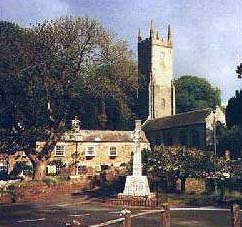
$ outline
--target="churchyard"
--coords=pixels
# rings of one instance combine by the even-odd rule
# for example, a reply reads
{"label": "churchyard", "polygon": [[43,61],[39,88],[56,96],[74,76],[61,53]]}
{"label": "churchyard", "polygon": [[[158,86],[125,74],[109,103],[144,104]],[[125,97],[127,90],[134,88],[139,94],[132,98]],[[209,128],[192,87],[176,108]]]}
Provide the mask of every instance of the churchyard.
{"label": "churchyard", "polygon": [[[102,223],[113,220],[120,219],[120,213],[123,208],[122,206],[115,207],[83,197],[74,196],[74,197],[67,196],[60,198],[54,199],[47,201],[13,204],[5,205],[1,205],[0,210],[0,226],[5,227],[19,226],[20,227],[31,226],[50,227],[54,226],[59,227],[66,226],[65,223],[71,223],[74,219],[78,222],[83,222],[90,226],[97,226]],[[231,227],[230,214],[230,209],[217,209],[210,207],[204,207],[202,208],[171,208],[171,227],[202,227],[206,226],[223,227]],[[142,208],[141,209],[127,208],[131,210],[132,214],[137,214],[144,213],[143,215],[134,217],[132,219],[132,227],[139,227],[141,222],[143,226],[151,227],[160,226],[160,210],[157,214],[157,209],[153,210]],[[113,224],[107,226],[120,226],[121,223],[114,224],[114,222],[110,222]]]}
{"label": "churchyard", "polygon": [[[182,227],[213,226],[236,227],[239,225],[232,225],[231,218],[232,214],[230,208],[234,201],[227,203],[219,203],[216,196],[206,195],[171,193],[158,195],[159,200],[154,199],[136,198],[119,200],[117,191],[124,187],[123,183],[118,185],[109,184],[93,189],[89,189],[85,188],[87,182],[77,183],[73,182],[71,188],[68,182],[64,188],[62,184],[49,186],[39,182],[29,187],[30,182],[23,187],[16,185],[17,192],[15,200],[9,200],[1,203],[0,214],[0,226],[6,227],[15,226],[64,226],[68,223],[72,223],[70,226],[78,226],[77,223],[84,223],[89,226],[120,226],[123,222],[121,215],[123,209],[127,209],[131,211],[131,226],[136,227],[140,226],[140,221],[149,227],[158,226],[166,226],[161,224],[162,210],[168,203],[170,207],[170,217],[171,227]],[[72,224],[73,219],[76,225]]]}
{"label": "churchyard", "polygon": [[[241,47],[229,46],[225,49],[225,44],[235,44],[233,33],[219,27],[217,18],[210,22],[209,14],[209,24],[199,27],[203,20],[196,18],[188,19],[189,23],[179,24],[187,15],[173,21],[173,13],[169,16],[175,27],[165,18],[158,20],[153,13],[155,6],[150,17],[155,17],[157,22],[150,21],[148,26],[139,21],[140,30],[134,35],[135,18],[146,13],[140,12],[134,17],[127,15],[129,22],[126,28],[120,29],[126,20],[118,18],[118,31],[132,29],[132,38],[136,37],[136,50],[132,44],[123,39],[127,34],[117,35],[109,27],[116,21],[111,18],[104,21],[74,12],[72,17],[67,14],[27,25],[17,20],[0,20],[0,227],[65,227],[99,227],[103,226],[142,227],[241,227],[240,209],[242,201],[242,91],[235,91],[235,96],[223,94],[230,89],[228,75],[241,79],[242,75],[242,64],[228,61],[219,62],[225,54],[219,50],[224,49],[234,61],[236,57],[227,51]],[[113,13],[115,7],[107,12],[99,8],[106,7],[103,0],[101,5],[94,2],[90,15],[98,8],[98,13],[108,15]],[[176,3],[176,7],[172,7],[167,12],[190,8],[194,5]],[[184,30],[191,22],[196,22],[196,32]],[[199,30],[213,26],[205,37]],[[217,39],[209,45],[207,41],[218,35]],[[50,8],[41,6],[35,13]],[[157,15],[162,16],[164,11],[162,6]],[[231,14],[226,14],[230,19],[234,14],[234,8]],[[221,37],[226,37],[230,35],[226,43]],[[213,73],[216,64],[221,67]],[[193,73],[204,75],[203,77],[193,76]],[[197,40],[206,42],[193,45]],[[228,90],[219,89],[219,84]],[[117,2],[110,0],[108,5]],[[82,9],[82,5],[78,5],[77,9]],[[220,48],[216,46],[222,40]],[[219,76],[223,83],[218,81]],[[128,10],[127,6],[123,14]]]}

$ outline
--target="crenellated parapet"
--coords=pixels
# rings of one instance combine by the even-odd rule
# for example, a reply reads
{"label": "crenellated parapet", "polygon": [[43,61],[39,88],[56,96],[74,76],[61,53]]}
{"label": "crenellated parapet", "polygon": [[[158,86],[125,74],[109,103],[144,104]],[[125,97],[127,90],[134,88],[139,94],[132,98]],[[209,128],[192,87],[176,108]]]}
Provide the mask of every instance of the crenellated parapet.
{"label": "crenellated parapet", "polygon": [[138,64],[139,76],[138,76],[140,87],[138,92],[138,96],[137,107],[139,115],[138,115],[142,120],[159,118],[169,116],[175,114],[175,87],[173,81],[173,51],[170,25],[168,25],[166,36],[165,38],[161,38],[158,31],[154,29],[152,22],[151,22],[149,34],[149,37],[145,39],[142,38],[141,33],[139,28],[138,37]]}
{"label": "crenellated parapet", "polygon": [[151,20],[150,32],[150,36],[148,38],[142,39],[141,32],[139,28],[138,35],[138,44],[144,44],[151,43],[155,45],[163,46],[165,47],[172,48],[171,33],[170,25],[168,25],[167,34],[168,35],[164,38],[159,37],[159,31],[154,29],[153,26],[152,22]]}

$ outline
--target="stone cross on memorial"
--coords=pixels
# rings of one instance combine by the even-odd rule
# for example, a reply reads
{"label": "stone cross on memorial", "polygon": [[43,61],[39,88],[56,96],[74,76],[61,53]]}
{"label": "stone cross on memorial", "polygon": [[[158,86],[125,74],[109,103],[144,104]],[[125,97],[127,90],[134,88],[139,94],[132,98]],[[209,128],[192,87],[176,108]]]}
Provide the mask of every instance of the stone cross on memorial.
{"label": "stone cross on memorial", "polygon": [[140,144],[141,136],[141,121],[136,121],[136,125],[135,129],[132,134],[132,138],[134,142],[134,147],[133,162],[133,166],[132,175],[135,176],[142,176],[142,169],[141,152],[141,148]]}
{"label": "stone cross on memorial", "polygon": [[126,178],[125,187],[123,192],[118,195],[124,197],[122,196],[145,197],[151,197],[153,193],[150,193],[149,185],[148,184],[148,180],[147,176],[142,176],[142,169],[141,148],[142,133],[141,125],[141,121],[136,119],[135,124],[135,129],[132,133],[132,138],[134,142],[133,155],[133,171],[131,176],[127,176]]}

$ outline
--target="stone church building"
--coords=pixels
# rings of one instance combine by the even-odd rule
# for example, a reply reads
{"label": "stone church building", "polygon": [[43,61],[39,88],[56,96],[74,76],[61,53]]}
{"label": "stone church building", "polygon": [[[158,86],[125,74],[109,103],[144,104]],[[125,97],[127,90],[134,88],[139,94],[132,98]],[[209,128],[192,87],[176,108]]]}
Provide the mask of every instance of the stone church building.
{"label": "stone church building", "polygon": [[[160,38],[158,32],[154,30],[151,24],[150,37],[142,40],[140,31],[138,37],[138,64],[140,88],[138,92],[137,105],[137,118],[143,121],[142,127],[143,131],[140,143],[141,148],[146,148],[150,145],[165,145],[169,146],[176,145],[180,145],[194,147],[203,149],[208,145],[214,144],[215,126],[217,122],[225,123],[225,118],[224,114],[219,108],[213,109],[206,109],[183,113],[179,114],[175,114],[175,86],[173,76],[173,47],[170,28],[169,25],[166,38]],[[68,166],[76,161],[78,162],[78,171],[85,167],[94,169],[100,171],[111,166],[120,167],[123,163],[127,163],[130,159],[134,150],[134,143],[132,131],[90,130],[80,129],[78,121],[72,121],[74,129],[66,133],[57,144],[51,155],[50,162],[53,162],[48,167],[48,172],[53,173],[59,172],[57,163],[60,161]],[[28,161],[26,156],[19,155],[20,159],[16,159],[16,154],[12,157],[0,159],[0,171],[10,172],[16,162]],[[40,150],[45,141],[38,141],[36,145],[36,151]],[[80,154],[77,161],[75,157],[76,153]]]}
{"label": "stone church building", "polygon": [[160,38],[158,32],[154,30],[151,23],[150,34],[149,38],[142,39],[140,31],[138,37],[138,64],[140,89],[138,93],[138,113],[139,117],[143,122],[143,129],[151,145],[166,145],[164,146],[180,145],[199,148],[202,149],[209,145],[213,145],[216,137],[215,130],[217,122],[225,123],[225,115],[219,107],[205,109],[183,113],[175,114],[175,86],[173,76],[173,49],[170,26],[168,26],[167,37],[165,38]]}

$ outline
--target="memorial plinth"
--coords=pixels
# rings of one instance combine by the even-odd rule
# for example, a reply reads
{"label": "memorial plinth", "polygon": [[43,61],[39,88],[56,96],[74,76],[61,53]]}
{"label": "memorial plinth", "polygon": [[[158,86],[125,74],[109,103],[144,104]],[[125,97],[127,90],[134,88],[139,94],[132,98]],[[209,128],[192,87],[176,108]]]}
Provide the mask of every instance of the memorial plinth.
{"label": "memorial plinth", "polygon": [[125,184],[125,188],[122,194],[120,195],[129,196],[145,196],[150,197],[151,193],[149,188],[147,176],[128,176],[127,175]]}
{"label": "memorial plinth", "polygon": [[147,176],[143,176],[142,174],[142,170],[141,149],[140,145],[141,133],[141,121],[136,119],[135,124],[135,129],[133,133],[134,147],[133,164],[133,168],[132,175],[126,177],[125,187],[123,193],[118,194],[120,197],[125,196],[141,197],[139,196],[147,197],[153,197],[153,195],[150,191],[148,180]]}

